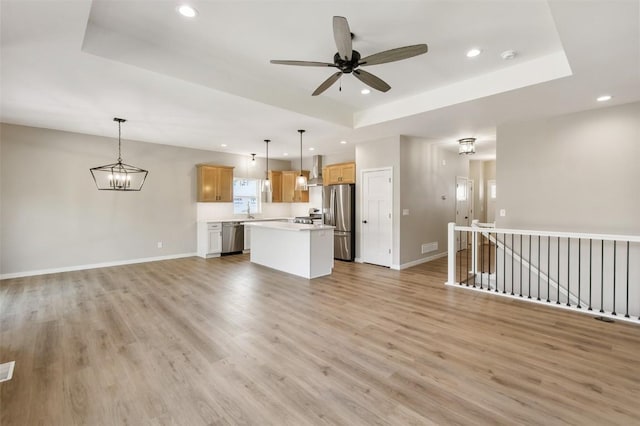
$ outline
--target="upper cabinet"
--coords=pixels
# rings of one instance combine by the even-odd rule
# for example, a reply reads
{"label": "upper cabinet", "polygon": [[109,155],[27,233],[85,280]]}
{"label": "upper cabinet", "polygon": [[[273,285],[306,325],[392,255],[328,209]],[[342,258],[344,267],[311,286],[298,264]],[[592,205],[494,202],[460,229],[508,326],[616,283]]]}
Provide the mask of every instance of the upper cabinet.
{"label": "upper cabinet", "polygon": [[[309,191],[295,191],[295,182],[296,178],[300,175],[300,171],[282,171],[282,202],[309,202]],[[309,179],[309,171],[302,171],[303,175]]]}
{"label": "upper cabinet", "polygon": [[197,202],[233,202],[233,167],[227,166],[220,166],[201,164],[197,166]]}
{"label": "upper cabinet", "polygon": [[355,162],[348,162],[346,163],[342,163],[325,166],[323,169],[323,181],[324,185],[331,185],[347,183],[355,183]]}
{"label": "upper cabinet", "polygon": [[269,180],[271,181],[272,191],[272,202],[283,202],[282,195],[282,171],[273,171],[271,170],[268,172],[269,176]]}

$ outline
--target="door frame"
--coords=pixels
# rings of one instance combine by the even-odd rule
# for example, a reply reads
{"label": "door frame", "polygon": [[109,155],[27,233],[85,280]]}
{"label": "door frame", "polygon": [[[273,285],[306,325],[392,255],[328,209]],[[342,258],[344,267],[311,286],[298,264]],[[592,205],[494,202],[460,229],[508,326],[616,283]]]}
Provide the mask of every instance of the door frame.
{"label": "door frame", "polygon": [[[459,226],[471,226],[472,218],[473,201],[472,199],[473,195],[472,190],[473,180],[465,176],[456,176],[455,181],[455,223]],[[458,195],[459,181],[464,180],[465,191],[464,191],[466,210],[466,214],[464,214],[466,223],[459,223],[459,217],[464,215],[460,213],[460,202]],[[458,251],[467,247],[469,243],[466,233],[458,233],[456,237],[456,250]]]}
{"label": "door frame", "polygon": [[376,167],[359,170],[359,184],[356,185],[358,207],[356,210],[357,230],[357,248],[355,261],[359,263],[364,263],[362,252],[363,243],[362,218],[365,202],[363,186],[364,188],[364,179],[365,173],[383,171],[388,171],[391,181],[391,227],[390,240],[389,244],[391,249],[389,267],[393,269],[394,244],[394,236],[395,238],[394,225],[395,216],[394,211],[394,198],[395,200],[394,185],[393,166],[386,166],[384,167]]}

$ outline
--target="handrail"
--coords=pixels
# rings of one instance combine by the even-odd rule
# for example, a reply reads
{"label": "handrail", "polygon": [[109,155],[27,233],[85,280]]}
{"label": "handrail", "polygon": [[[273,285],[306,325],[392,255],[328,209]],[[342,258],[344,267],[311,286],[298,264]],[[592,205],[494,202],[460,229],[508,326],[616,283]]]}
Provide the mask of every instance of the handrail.
{"label": "handrail", "polygon": [[640,323],[640,270],[637,266],[640,258],[640,236],[514,229],[486,227],[474,220],[471,226],[459,226],[454,223],[448,223],[448,278],[446,284],[488,292],[495,295],[510,297],[600,316]]}
{"label": "handrail", "polygon": [[[491,233],[539,236],[549,237],[571,238],[594,239],[609,241],[627,241],[640,243],[640,236],[609,234],[574,233],[574,232],[547,231],[533,230],[523,230],[503,228],[491,228]],[[477,232],[480,228],[469,226],[459,226],[454,224],[455,231],[462,231]]]}

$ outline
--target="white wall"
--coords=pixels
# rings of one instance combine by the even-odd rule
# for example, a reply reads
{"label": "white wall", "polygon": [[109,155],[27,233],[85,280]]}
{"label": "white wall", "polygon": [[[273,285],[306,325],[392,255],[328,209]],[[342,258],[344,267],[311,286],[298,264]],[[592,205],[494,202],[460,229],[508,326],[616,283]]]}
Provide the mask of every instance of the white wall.
{"label": "white wall", "polygon": [[[468,158],[459,156],[456,152],[445,150],[427,140],[402,136],[400,146],[400,211],[400,265],[406,265],[447,252],[447,223],[455,220],[455,188],[456,176],[468,176]],[[421,254],[422,244],[435,242],[439,245],[437,251]],[[408,215],[403,214],[408,209]]]}
{"label": "white wall", "polygon": [[640,235],[640,192],[637,188],[640,177],[640,102],[625,105],[603,108],[545,119],[502,125],[497,128],[497,210],[506,209],[507,217],[496,217],[497,227]]}
{"label": "white wall", "polygon": [[[122,145],[124,162],[148,169],[149,175],[142,191],[127,193],[97,190],[88,168],[114,162],[117,156],[117,139],[44,129],[2,124],[0,132],[0,201],[0,274],[4,275],[112,262],[121,262],[155,257],[191,254],[196,252],[196,164],[205,162],[236,167],[234,174],[240,176],[255,172],[255,177],[262,177],[265,168],[264,159],[260,159],[255,171],[247,172],[248,157],[221,153],[124,140]],[[289,161],[270,161],[270,168],[290,169]],[[215,208],[232,211],[232,203],[218,203]],[[157,249],[157,241],[163,241],[163,249]]]}
{"label": "white wall", "polygon": [[[390,167],[393,169],[393,192],[392,231],[393,235],[392,248],[392,265],[399,268],[400,262],[400,136],[395,136],[359,144],[356,147],[356,178],[358,183],[360,179],[362,171],[370,169]],[[361,185],[356,184],[356,259],[360,258],[361,254],[361,226],[362,222],[361,207],[362,198]]]}

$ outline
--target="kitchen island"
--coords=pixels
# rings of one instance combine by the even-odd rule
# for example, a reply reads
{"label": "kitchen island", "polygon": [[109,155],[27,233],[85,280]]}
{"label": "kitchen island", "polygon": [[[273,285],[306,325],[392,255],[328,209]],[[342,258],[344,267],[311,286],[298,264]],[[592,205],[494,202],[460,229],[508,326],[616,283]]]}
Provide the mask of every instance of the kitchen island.
{"label": "kitchen island", "polygon": [[251,251],[250,260],[255,263],[309,279],[324,276],[331,274],[333,267],[334,242],[333,231],[334,227],[326,225],[313,225],[277,222],[254,222],[244,224],[251,227]]}

